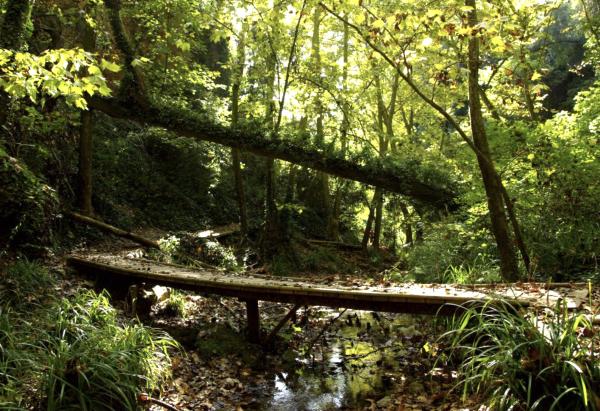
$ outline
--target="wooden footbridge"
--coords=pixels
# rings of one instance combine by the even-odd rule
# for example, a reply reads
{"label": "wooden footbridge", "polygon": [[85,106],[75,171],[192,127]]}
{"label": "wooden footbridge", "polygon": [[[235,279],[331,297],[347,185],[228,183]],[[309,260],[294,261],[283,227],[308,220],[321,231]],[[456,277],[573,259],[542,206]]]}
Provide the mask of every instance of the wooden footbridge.
{"label": "wooden footbridge", "polygon": [[[492,288],[478,289],[474,287],[439,284],[409,284],[393,286],[338,286],[318,284],[313,282],[247,274],[233,274],[211,269],[197,269],[147,260],[123,257],[114,255],[98,254],[90,256],[72,256],[67,258],[67,265],[80,273],[92,276],[103,284],[121,284],[124,288],[128,284],[144,282],[149,285],[162,285],[204,293],[237,298],[246,302],[249,339],[254,342],[260,342],[260,328],[258,300],[295,304],[293,309],[286,315],[269,335],[267,340],[280,330],[299,307],[305,305],[313,305],[398,313],[445,314],[454,312],[457,306],[475,301],[485,301],[495,296],[501,296],[516,305],[527,306],[540,300],[540,287],[527,289],[521,286],[497,286]],[[550,305],[549,290],[545,290]],[[556,301],[556,296],[551,298]]]}

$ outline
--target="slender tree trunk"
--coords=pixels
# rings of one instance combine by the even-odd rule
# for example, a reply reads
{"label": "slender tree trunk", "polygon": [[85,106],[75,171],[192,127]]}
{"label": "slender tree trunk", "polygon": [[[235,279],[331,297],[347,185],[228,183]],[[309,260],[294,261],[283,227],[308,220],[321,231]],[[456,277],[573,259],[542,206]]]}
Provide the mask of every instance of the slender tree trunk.
{"label": "slender tree trunk", "polygon": [[380,245],[380,241],[382,229],[383,215],[383,205],[384,201],[383,190],[379,190],[378,196],[376,201],[375,214],[375,220],[373,236],[373,248],[379,251]]}
{"label": "slender tree trunk", "polygon": [[[510,281],[516,281],[519,277],[517,261],[510,237],[508,224],[505,212],[501,186],[491,157],[481,108],[479,86],[479,38],[475,35],[471,35],[468,48],[469,90],[469,105],[473,142],[477,150],[476,154],[486,193],[492,228],[493,233],[498,247],[501,274],[504,279]],[[476,5],[476,0],[466,0],[466,5],[472,8],[469,14],[469,26],[475,28],[478,24]]]}
{"label": "slender tree trunk", "polygon": [[521,48],[521,52],[520,59],[525,68],[522,79],[523,89],[523,93],[526,104],[527,110],[529,114],[531,121],[538,121],[538,117],[535,108],[534,99],[532,96],[530,79],[531,75],[531,71],[527,65],[525,55],[523,48]]}
{"label": "slender tree trunk", "polygon": [[294,164],[290,164],[290,168],[288,174],[288,181],[285,199],[285,202],[289,204],[294,202],[295,198],[296,180],[297,168]]}
{"label": "slender tree trunk", "polygon": [[410,214],[407,206],[404,202],[400,202],[399,206],[403,215],[404,223],[405,240],[405,244],[413,245],[413,238],[412,227],[410,221]]}
{"label": "slender tree trunk", "polygon": [[365,227],[365,228],[361,244],[363,249],[363,250],[367,250],[369,242],[372,236],[373,221],[374,221],[376,203],[380,193],[382,189],[376,188],[371,202],[369,208],[369,212]]}
{"label": "slender tree trunk", "polygon": [[240,227],[242,237],[246,237],[248,232],[248,228],[247,209],[245,192],[241,166],[240,153],[239,149],[233,148],[231,153],[232,155],[232,165],[234,176],[234,181],[236,192],[236,196],[238,204]]}
{"label": "slender tree trunk", "polygon": [[[377,90],[377,102],[378,112],[376,125],[379,138],[379,156],[382,160],[386,157],[390,142],[393,140],[394,133],[393,126],[393,120],[395,113],[395,107],[397,92],[399,85],[399,77],[396,72],[394,76],[389,105],[384,104],[382,84],[379,75],[374,76]],[[378,250],[380,247],[380,243],[383,220],[383,211],[384,195],[383,190],[379,190],[376,198],[375,215],[375,225],[373,235],[373,247]]]}
{"label": "slender tree trunk", "polygon": [[[412,90],[426,103],[444,118],[476,154],[479,163],[488,161],[484,154],[482,155],[476,144],[467,135],[460,125],[458,121],[451,116],[446,110],[431,98],[414,83],[409,74],[405,74],[403,66],[394,61],[393,59],[374,44],[368,36],[357,26],[350,25],[362,38],[367,44],[395,69],[399,75]],[[503,241],[507,238],[498,240],[498,236],[506,237],[501,233],[502,229],[498,227],[494,228],[494,223],[492,229],[497,242],[503,243],[502,245],[498,244],[499,249],[502,249],[501,256],[505,260],[501,264],[505,269],[504,273],[511,277],[514,273],[513,267],[517,265],[510,262],[510,253],[507,249],[507,245],[510,250],[510,242]],[[520,232],[516,218],[510,208],[510,198],[505,194],[503,194],[511,216],[511,222],[516,233]],[[470,16],[475,18],[470,22],[472,27],[475,28],[477,23],[477,16],[474,8],[475,4],[475,0],[466,0],[467,6],[472,7],[474,11]],[[319,4],[331,14],[342,21],[347,22],[331,8],[321,2]],[[524,244],[521,240],[519,247],[522,254],[525,265],[528,266],[528,259]],[[490,215],[497,225],[502,225],[502,223],[497,221],[498,207],[494,211],[490,210]],[[502,187],[502,183],[497,173],[494,178],[497,180],[496,185]],[[477,43],[477,49],[479,41],[476,37],[472,37],[473,44]],[[470,88],[469,91],[472,96],[476,90]],[[420,233],[417,229],[417,240],[419,240]],[[481,109],[479,101],[479,114],[481,117]],[[477,67],[479,62],[478,51],[477,53]],[[495,172],[495,169],[492,163],[491,170]],[[487,170],[490,171],[490,167],[486,166]],[[474,85],[479,89],[479,84]],[[439,148],[442,149],[443,145]]]}
{"label": "slender tree trunk", "polygon": [[[232,121],[231,119],[232,128],[236,128],[239,122],[239,103],[241,82],[244,74],[245,56],[245,35],[246,27],[245,23],[239,36],[237,60],[231,94],[232,110]],[[248,231],[248,226],[246,202],[240,157],[240,151],[236,148],[232,148],[231,152],[232,156],[232,165],[238,205],[240,225],[242,238],[246,238]]]}

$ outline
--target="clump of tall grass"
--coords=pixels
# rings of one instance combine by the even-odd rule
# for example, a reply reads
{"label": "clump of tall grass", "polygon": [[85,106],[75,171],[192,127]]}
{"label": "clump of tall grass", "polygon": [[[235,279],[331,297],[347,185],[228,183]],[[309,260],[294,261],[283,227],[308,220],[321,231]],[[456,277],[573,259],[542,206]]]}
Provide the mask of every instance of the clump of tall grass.
{"label": "clump of tall grass", "polygon": [[184,318],[186,317],[188,311],[186,307],[186,301],[185,294],[179,291],[175,290],[171,290],[168,298],[164,306],[164,312],[167,314],[172,314]]}
{"label": "clump of tall grass", "polygon": [[91,291],[85,291],[68,300],[64,299],[48,312],[55,322],[42,343],[44,349],[41,355],[46,357],[45,363],[48,364],[42,384],[45,394],[45,408],[49,410],[63,409],[74,404],[80,409],[101,410],[136,409],[137,394],[141,391],[153,391],[159,388],[162,382],[168,377],[170,368],[168,349],[177,345],[168,335],[159,333],[135,322],[120,324],[115,310],[110,304],[106,293],[96,294]]}
{"label": "clump of tall grass", "polygon": [[[138,322],[122,319],[111,305],[107,294],[83,289],[67,298],[37,298],[43,294],[49,296],[55,281],[41,266],[27,262],[22,262],[3,272],[0,305],[0,409],[90,410],[138,410],[137,397],[139,393],[159,390],[171,373],[169,350],[178,344],[166,334],[146,327]],[[24,304],[34,299],[36,304]],[[7,289],[6,284],[13,284],[13,288]]]}
{"label": "clump of tall grass", "polygon": [[491,408],[499,410],[520,409],[543,410],[600,410],[600,357],[598,353],[598,335],[588,317],[584,315],[570,315],[564,306],[558,306],[550,318],[540,318],[520,312],[506,301],[494,301],[485,304],[466,307],[450,323],[450,330],[441,336],[442,345],[447,345],[449,358],[458,362],[459,382],[456,387],[461,389],[464,398],[473,393],[487,399]]}

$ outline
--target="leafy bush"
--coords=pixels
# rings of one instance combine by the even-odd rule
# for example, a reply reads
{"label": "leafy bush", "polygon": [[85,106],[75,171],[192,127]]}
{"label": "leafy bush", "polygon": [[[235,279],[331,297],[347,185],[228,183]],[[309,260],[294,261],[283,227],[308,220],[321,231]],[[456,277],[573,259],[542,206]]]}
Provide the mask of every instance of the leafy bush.
{"label": "leafy bush", "polygon": [[466,283],[489,282],[498,280],[497,260],[495,254],[495,245],[483,221],[484,217],[461,221],[436,223],[431,225],[424,240],[406,251],[406,257],[409,268],[409,273],[417,282],[453,282]]}
{"label": "leafy bush", "polygon": [[228,270],[239,270],[241,269],[238,263],[232,248],[223,245],[216,241],[207,241],[203,248],[204,259],[211,264],[217,265]]}
{"label": "leafy bush", "polygon": [[459,385],[464,397],[473,392],[487,398],[492,409],[573,410],[593,410],[600,408],[600,399],[598,389],[600,382],[600,359],[594,349],[594,339],[598,338],[588,318],[583,315],[572,316],[560,305],[550,318],[541,319],[519,312],[507,302],[495,301],[483,305],[468,307],[451,321],[450,330],[441,337],[442,342],[449,344],[449,357],[459,361]]}

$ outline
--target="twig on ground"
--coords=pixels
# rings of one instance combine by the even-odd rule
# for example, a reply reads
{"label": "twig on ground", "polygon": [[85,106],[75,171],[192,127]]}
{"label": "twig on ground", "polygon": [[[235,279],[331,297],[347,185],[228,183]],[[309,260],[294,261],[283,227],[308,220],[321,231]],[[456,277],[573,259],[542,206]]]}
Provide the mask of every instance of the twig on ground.
{"label": "twig on ground", "polygon": [[158,405],[168,410],[173,411],[180,411],[178,408],[162,400],[150,397],[149,395],[145,393],[141,393],[138,397],[138,401],[142,404],[148,404],[150,403]]}

